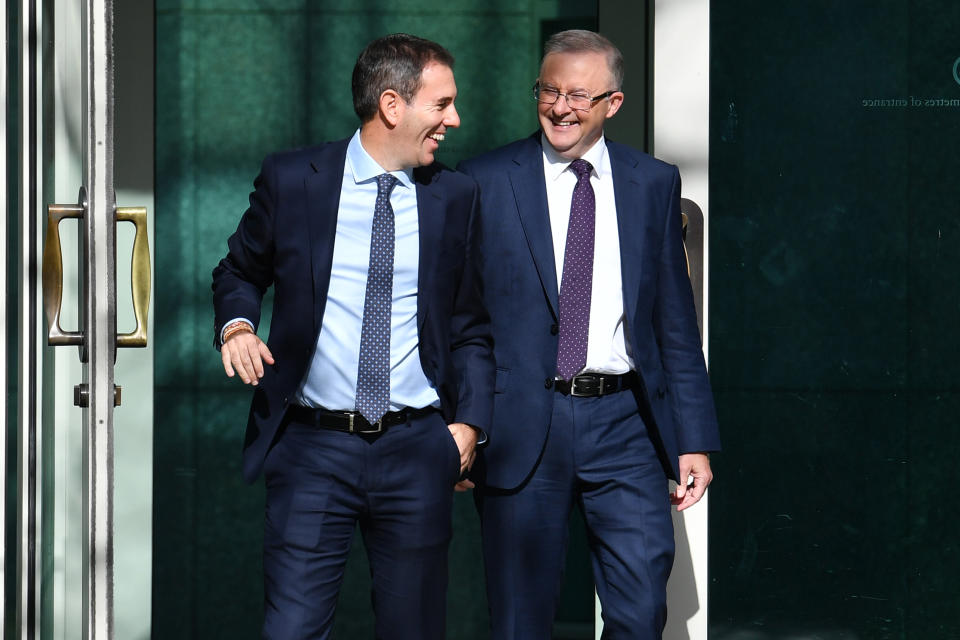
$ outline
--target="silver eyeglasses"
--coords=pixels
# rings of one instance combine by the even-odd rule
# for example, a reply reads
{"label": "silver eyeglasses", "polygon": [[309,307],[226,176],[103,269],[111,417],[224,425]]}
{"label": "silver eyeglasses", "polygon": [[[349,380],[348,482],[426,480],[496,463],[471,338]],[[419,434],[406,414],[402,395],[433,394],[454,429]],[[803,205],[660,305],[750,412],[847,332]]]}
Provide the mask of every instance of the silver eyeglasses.
{"label": "silver eyeglasses", "polygon": [[556,89],[551,87],[541,87],[538,80],[533,87],[533,96],[539,103],[548,104],[555,104],[560,97],[563,96],[570,109],[581,111],[589,111],[594,103],[600,100],[608,98],[612,94],[617,92],[617,90],[610,90],[604,93],[592,97],[585,93],[580,92],[568,93],[563,93]]}

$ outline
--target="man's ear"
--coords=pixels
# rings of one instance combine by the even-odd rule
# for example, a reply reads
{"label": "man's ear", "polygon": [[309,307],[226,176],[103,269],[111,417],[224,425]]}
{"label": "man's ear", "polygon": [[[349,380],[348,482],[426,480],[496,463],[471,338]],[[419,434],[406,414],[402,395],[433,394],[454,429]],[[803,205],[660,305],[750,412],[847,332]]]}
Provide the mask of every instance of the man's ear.
{"label": "man's ear", "polygon": [[387,89],[381,95],[379,101],[379,108],[382,119],[391,127],[395,127],[399,122],[406,106],[405,102],[397,92],[391,89]]}
{"label": "man's ear", "polygon": [[613,117],[622,105],[624,98],[624,94],[618,90],[608,97],[609,105],[605,118],[609,118]]}

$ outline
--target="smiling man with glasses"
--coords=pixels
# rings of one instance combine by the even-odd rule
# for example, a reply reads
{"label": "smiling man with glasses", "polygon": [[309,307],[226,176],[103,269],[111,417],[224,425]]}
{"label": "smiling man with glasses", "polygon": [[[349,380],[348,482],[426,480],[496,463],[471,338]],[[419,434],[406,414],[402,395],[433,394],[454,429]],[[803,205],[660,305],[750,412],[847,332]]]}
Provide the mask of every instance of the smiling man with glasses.
{"label": "smiling man with glasses", "polygon": [[[485,296],[493,327],[496,364],[495,409],[487,446],[475,467],[476,499],[481,520],[493,640],[549,640],[565,561],[569,513],[576,502],[586,521],[597,590],[602,604],[605,639],[660,639],[666,618],[666,585],[675,552],[669,503],[686,510],[700,499],[712,478],[707,452],[719,449],[719,437],[682,244],[679,170],[643,153],[604,139],[603,126],[623,105],[623,60],[615,46],[598,34],[578,30],[559,33],[548,40],[534,91],[541,132],[463,163],[460,168],[480,183]],[[682,479],[675,494],[669,495],[667,478]]]}

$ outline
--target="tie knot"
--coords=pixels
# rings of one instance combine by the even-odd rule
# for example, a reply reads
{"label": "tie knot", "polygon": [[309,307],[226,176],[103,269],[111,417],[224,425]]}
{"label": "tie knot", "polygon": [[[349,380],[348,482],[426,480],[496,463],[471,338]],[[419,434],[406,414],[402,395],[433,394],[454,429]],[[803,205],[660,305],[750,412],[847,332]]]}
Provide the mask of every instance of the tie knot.
{"label": "tie knot", "polygon": [[589,177],[590,173],[592,170],[592,166],[588,161],[581,159],[577,159],[571,163],[570,167],[576,175],[579,181]]}
{"label": "tie knot", "polygon": [[378,196],[389,196],[393,188],[398,181],[396,177],[388,173],[377,175],[378,191]]}

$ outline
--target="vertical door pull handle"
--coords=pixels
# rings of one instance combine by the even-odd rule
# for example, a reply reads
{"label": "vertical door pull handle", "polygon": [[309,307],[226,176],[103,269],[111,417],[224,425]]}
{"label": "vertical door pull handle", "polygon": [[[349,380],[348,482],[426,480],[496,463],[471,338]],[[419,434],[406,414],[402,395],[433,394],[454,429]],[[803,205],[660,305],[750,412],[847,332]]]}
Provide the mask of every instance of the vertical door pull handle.
{"label": "vertical door pull handle", "polygon": [[116,221],[128,221],[135,225],[136,230],[132,254],[131,275],[132,298],[137,327],[133,332],[117,335],[117,347],[140,348],[147,346],[147,322],[151,284],[151,276],[149,246],[147,234],[147,211],[145,207],[116,207]]}
{"label": "vertical door pull handle", "polygon": [[83,345],[84,337],[82,332],[64,331],[60,325],[63,290],[63,266],[59,224],[64,218],[83,218],[86,207],[81,193],[81,204],[73,205],[64,205],[52,204],[47,207],[48,216],[42,268],[42,283],[45,311],[48,324],[48,344],[52,346]]}

